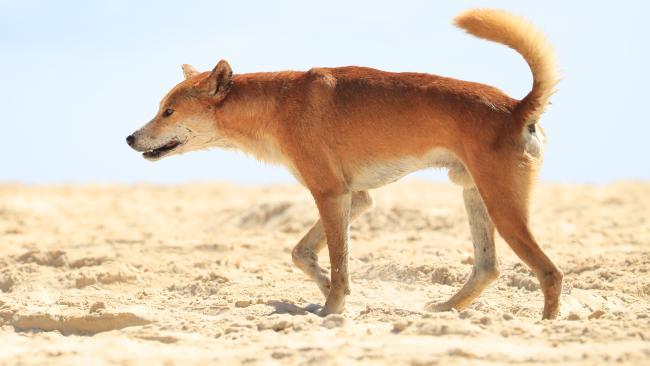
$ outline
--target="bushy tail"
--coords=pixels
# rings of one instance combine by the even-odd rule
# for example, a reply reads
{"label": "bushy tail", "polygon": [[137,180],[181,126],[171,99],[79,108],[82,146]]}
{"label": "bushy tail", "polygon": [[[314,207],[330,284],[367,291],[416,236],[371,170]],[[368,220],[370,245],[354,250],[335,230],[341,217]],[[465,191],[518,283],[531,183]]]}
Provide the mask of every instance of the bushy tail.
{"label": "bushy tail", "polygon": [[478,37],[507,45],[521,54],[528,64],[533,74],[533,87],[529,94],[519,103],[515,112],[522,127],[538,120],[546,107],[559,79],[559,75],[555,62],[555,55],[552,47],[548,42],[545,35],[534,27],[531,23],[523,18],[504,11],[489,9],[472,9],[462,13],[454,19],[455,25]]}

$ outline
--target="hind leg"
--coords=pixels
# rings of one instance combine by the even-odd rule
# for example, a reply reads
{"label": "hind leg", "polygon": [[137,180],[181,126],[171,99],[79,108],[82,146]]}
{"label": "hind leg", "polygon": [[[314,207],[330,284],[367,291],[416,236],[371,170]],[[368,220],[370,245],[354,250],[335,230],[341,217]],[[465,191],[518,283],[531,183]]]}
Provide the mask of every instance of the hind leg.
{"label": "hind leg", "polygon": [[543,319],[555,319],[559,313],[559,300],[562,286],[563,274],[543,251],[535,240],[526,223],[521,220],[517,220],[509,221],[511,216],[506,212],[495,213],[495,223],[501,235],[519,257],[535,274],[540,284],[544,297]]}
{"label": "hind leg", "polygon": [[557,317],[559,310],[559,303],[563,274],[542,250],[530,231],[528,223],[528,208],[530,192],[536,169],[535,162],[526,158],[512,158],[512,156],[505,156],[493,161],[499,161],[499,166],[491,166],[486,163],[471,165],[470,170],[485,204],[487,210],[499,233],[523,262],[525,262],[538,278],[544,297],[543,319],[553,319]]}
{"label": "hind leg", "polygon": [[475,187],[464,187],[463,196],[466,210],[468,217],[474,249],[474,265],[470,277],[461,289],[447,301],[442,303],[431,303],[426,306],[424,310],[433,311],[447,311],[453,308],[460,310],[465,308],[475,299],[498,277],[499,273],[495,251],[494,234],[494,226],[489,216],[478,191]]}
{"label": "hind leg", "polygon": [[[330,290],[330,272],[319,266],[317,253],[325,247],[326,243],[325,234],[321,219],[319,219],[305,235],[294,248],[292,252],[292,258],[295,265],[299,268],[310,278],[315,281],[323,295],[327,297]],[[366,191],[353,192],[351,199],[350,220],[354,220],[372,206],[373,202],[370,194]]]}

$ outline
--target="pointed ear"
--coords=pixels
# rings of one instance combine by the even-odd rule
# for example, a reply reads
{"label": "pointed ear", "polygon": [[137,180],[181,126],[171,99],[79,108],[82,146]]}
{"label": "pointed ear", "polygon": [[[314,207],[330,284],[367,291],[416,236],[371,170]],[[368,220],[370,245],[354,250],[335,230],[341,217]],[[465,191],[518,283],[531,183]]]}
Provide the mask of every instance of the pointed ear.
{"label": "pointed ear", "polygon": [[227,95],[230,90],[232,86],[232,70],[230,66],[227,61],[221,59],[218,63],[207,78],[204,90],[210,94],[218,97],[223,98]]}
{"label": "pointed ear", "polygon": [[188,64],[183,64],[182,67],[183,72],[185,79],[188,79],[200,73],[199,72],[198,70],[197,70],[192,66]]}

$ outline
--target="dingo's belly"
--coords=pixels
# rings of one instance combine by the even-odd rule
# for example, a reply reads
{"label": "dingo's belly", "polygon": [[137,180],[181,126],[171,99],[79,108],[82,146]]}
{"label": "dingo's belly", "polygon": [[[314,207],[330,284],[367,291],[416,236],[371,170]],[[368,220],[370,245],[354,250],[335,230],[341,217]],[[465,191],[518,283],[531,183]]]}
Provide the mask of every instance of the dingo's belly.
{"label": "dingo's belly", "polygon": [[439,167],[447,168],[461,163],[451,152],[443,148],[436,148],[431,150],[422,156],[406,156],[380,162],[375,162],[365,165],[350,172],[350,179],[349,186],[352,191],[359,191],[377,188],[393,182],[401,178],[410,173],[427,168]]}

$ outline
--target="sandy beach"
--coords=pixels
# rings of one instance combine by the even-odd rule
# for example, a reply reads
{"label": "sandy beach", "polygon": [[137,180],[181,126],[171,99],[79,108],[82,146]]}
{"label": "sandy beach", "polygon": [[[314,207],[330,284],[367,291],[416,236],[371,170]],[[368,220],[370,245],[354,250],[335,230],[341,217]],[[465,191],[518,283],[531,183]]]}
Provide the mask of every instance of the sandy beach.
{"label": "sandy beach", "polygon": [[[560,315],[557,321],[541,321],[542,296],[535,278],[499,237],[497,244],[501,276],[468,310],[436,313],[422,311],[428,301],[444,301],[460,287],[471,271],[472,246],[460,189],[448,183],[400,182],[374,192],[376,207],[358,219],[351,228],[351,291],[345,313],[322,318],[309,311],[324,302],[319,291],[291,262],[291,250],[318,215],[308,192],[299,186],[239,186],[228,184],[192,184],[173,186],[135,185],[80,185],[34,186],[0,183],[0,364],[47,365],[96,364],[138,365],[142,364],[353,365],[553,364],[558,365],[647,364],[650,359],[650,183],[624,182],[602,185],[539,184],[531,216],[533,230],[546,252],[566,274]],[[326,249],[319,258],[327,266]]]}

